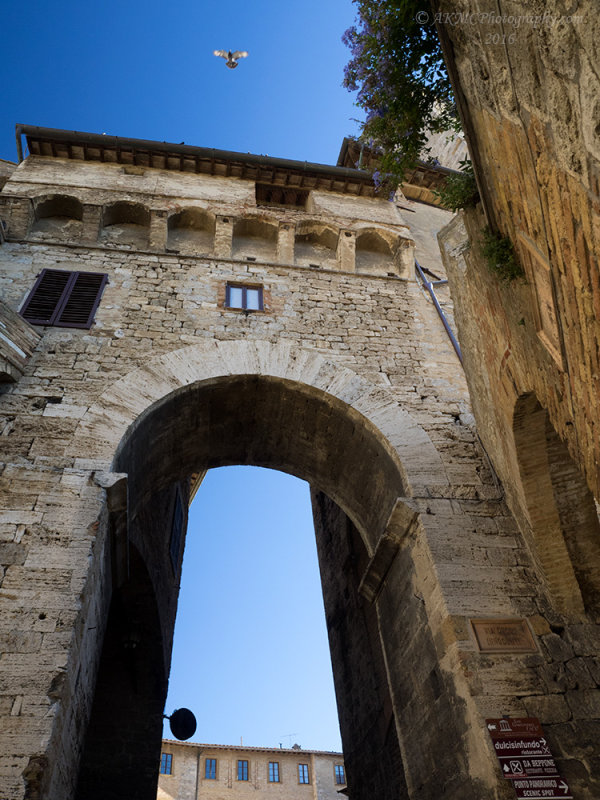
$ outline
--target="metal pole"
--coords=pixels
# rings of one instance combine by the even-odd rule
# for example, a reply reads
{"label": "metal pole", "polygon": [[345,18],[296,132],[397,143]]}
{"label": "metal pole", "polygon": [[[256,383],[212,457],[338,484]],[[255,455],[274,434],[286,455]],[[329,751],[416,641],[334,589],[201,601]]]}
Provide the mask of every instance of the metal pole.
{"label": "metal pole", "polygon": [[[461,364],[463,363],[461,348],[452,330],[438,301],[434,291],[432,282],[428,281],[419,262],[415,258],[415,264],[417,272],[423,284],[428,291],[431,297],[435,307]],[[445,281],[436,281],[436,284],[445,283]]]}

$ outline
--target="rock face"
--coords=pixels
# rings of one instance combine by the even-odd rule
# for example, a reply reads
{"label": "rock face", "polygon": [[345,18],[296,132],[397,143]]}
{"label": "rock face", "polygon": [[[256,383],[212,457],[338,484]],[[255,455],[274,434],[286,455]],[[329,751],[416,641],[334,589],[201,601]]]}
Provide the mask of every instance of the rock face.
{"label": "rock face", "polygon": [[[395,206],[374,196],[368,178],[354,170],[94,135],[26,128],[30,156],[14,171],[1,196],[8,234],[0,250],[3,300],[42,336],[13,382],[1,386],[0,633],[2,642],[0,712],[0,796],[9,800],[35,798],[151,800],[156,792],[163,711],[192,476],[222,464],[251,464],[285,470],[310,481],[349,788],[353,798],[470,799],[511,797],[512,787],[501,775],[485,725],[485,717],[538,715],[549,727],[555,756],[580,798],[591,798],[585,773],[594,723],[597,644],[584,617],[567,626],[549,600],[543,569],[511,515],[473,427],[464,375],[431,303],[412,277],[415,244],[424,266],[444,277],[427,238],[443,212],[412,204],[414,232]],[[481,650],[471,620],[510,620],[529,633],[531,644],[516,648],[508,639],[491,651]]]}

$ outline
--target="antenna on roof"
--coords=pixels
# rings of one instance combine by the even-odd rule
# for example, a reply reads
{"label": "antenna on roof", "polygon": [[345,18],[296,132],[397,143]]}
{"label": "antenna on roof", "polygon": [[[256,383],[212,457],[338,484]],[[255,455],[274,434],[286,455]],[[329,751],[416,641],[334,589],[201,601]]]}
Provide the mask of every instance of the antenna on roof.
{"label": "antenna on roof", "polygon": [[291,747],[291,741],[293,737],[299,735],[296,733],[292,733],[290,734],[282,735],[281,738],[288,738],[289,740],[288,745],[288,749],[292,748]]}

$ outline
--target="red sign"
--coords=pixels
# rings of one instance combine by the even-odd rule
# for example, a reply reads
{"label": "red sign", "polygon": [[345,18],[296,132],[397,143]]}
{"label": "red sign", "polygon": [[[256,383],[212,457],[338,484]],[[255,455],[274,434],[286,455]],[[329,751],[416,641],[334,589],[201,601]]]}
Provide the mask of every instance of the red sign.
{"label": "red sign", "polygon": [[486,719],[487,727],[493,740],[516,736],[537,737],[545,736],[538,718],[503,718],[501,719]]}
{"label": "red sign", "polygon": [[540,778],[516,779],[512,781],[519,800],[573,800],[573,796],[566,781],[559,777],[554,778]]}
{"label": "red sign", "polygon": [[551,756],[526,758],[510,756],[506,757],[500,756],[499,760],[504,777],[508,779],[532,777],[538,777],[559,776],[554,760]]}
{"label": "red sign", "polygon": [[504,776],[511,781],[519,800],[573,800],[568,784],[560,776],[538,719],[534,718],[504,718],[502,719],[487,719],[486,724]]}
{"label": "red sign", "polygon": [[[525,758],[539,761],[543,756],[551,758],[551,753],[538,718],[504,718],[502,719],[487,719],[486,724],[491,737],[496,754],[504,768],[503,759],[516,759]],[[538,773],[525,773],[530,774],[547,775],[547,771],[543,770]],[[546,765],[540,764],[540,769]]]}

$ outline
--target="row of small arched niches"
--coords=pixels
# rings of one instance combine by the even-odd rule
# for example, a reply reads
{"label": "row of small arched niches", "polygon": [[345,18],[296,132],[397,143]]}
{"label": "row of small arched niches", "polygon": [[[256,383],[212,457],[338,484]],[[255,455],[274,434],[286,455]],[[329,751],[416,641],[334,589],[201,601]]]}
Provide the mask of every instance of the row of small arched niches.
{"label": "row of small arched niches", "polygon": [[[378,229],[374,224],[347,231],[321,220],[308,219],[280,225],[279,221],[266,216],[220,217],[204,209],[190,207],[171,212],[160,212],[158,228],[151,226],[151,211],[144,205],[127,201],[118,201],[100,208],[97,239],[98,243],[132,249],[160,249],[185,255],[208,255],[272,262],[293,262],[297,265],[365,272],[382,275],[401,275],[410,257],[409,249],[411,242],[388,229]],[[35,199],[29,234],[34,239],[77,242],[82,240],[85,207],[77,198],[65,195],[53,195]],[[218,221],[228,231],[217,243],[216,236]],[[162,243],[160,229],[161,225],[165,228]]]}

